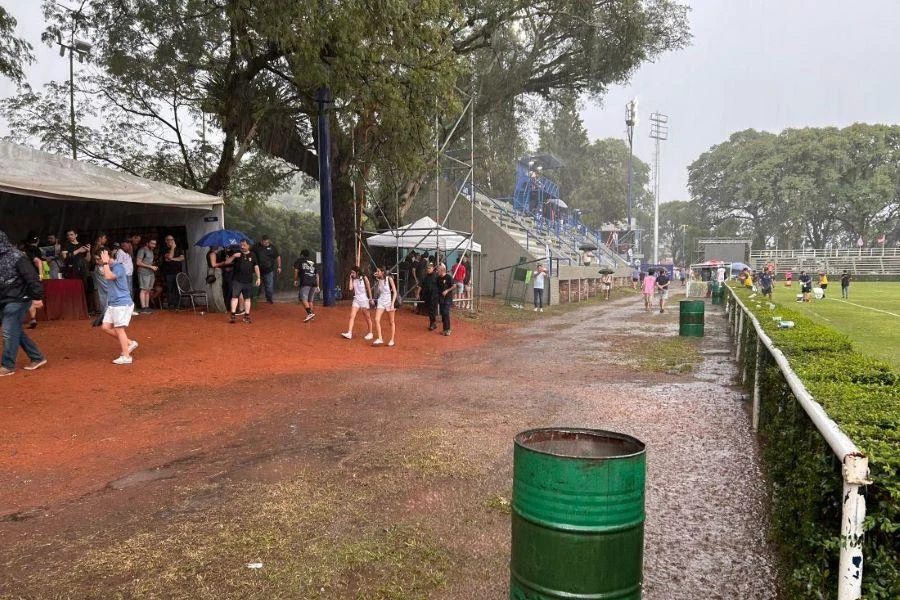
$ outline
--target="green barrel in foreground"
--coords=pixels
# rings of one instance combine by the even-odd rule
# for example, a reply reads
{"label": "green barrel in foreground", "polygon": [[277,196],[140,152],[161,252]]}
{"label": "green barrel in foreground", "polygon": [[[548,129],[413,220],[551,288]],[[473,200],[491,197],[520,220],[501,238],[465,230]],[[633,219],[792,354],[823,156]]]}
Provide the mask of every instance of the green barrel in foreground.
{"label": "green barrel in foreground", "polygon": [[586,429],[549,428],[525,431],[515,436],[512,520],[510,600],[593,599],[637,600],[641,599],[646,462],[645,445],[634,437],[607,431]]}
{"label": "green barrel in foreground", "polygon": [[703,337],[704,333],[704,325],[705,303],[701,300],[680,300],[679,331],[679,335],[684,336]]}

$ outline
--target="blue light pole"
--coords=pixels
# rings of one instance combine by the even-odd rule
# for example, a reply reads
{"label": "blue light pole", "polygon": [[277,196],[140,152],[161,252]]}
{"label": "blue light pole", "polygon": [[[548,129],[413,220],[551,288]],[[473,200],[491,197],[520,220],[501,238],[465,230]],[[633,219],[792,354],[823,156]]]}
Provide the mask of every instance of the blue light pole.
{"label": "blue light pole", "polygon": [[318,145],[317,149],[319,166],[320,207],[322,251],[322,283],[323,305],[330,307],[335,306],[336,299],[335,288],[334,222],[333,213],[331,175],[330,138],[328,115],[328,107],[332,102],[332,97],[330,91],[327,87],[323,86],[318,89],[317,95],[318,113]]}

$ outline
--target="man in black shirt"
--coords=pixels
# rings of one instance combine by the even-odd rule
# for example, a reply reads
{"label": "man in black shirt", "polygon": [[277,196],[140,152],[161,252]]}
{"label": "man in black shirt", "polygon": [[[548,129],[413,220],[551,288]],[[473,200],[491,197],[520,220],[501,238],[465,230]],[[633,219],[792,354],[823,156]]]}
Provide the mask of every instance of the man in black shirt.
{"label": "man in black shirt", "polygon": [[666,269],[660,269],[656,277],[655,287],[659,298],[660,313],[665,313],[665,303],[668,298],[670,278]]}
{"label": "man in black shirt", "polygon": [[259,243],[254,248],[254,253],[256,257],[264,286],[266,301],[271,304],[273,300],[275,275],[281,273],[282,267],[280,254],[275,246],[271,242],[269,236],[263,235]]}
{"label": "man in black shirt", "polygon": [[433,265],[427,264],[423,277],[419,279],[418,289],[418,297],[421,303],[422,311],[428,315],[429,319],[429,330],[433,330],[437,328],[436,321],[438,310],[440,294],[438,289],[437,280],[437,275],[434,269]]}
{"label": "man in black shirt", "polygon": [[230,256],[226,261],[232,265],[233,272],[232,279],[232,291],[230,323],[236,323],[238,301],[242,302],[244,314],[243,320],[246,324],[252,322],[250,317],[252,288],[253,282],[259,288],[261,281],[261,276],[259,266],[247,240],[242,240],[240,244],[240,251]]}
{"label": "man in black shirt", "polygon": [[316,316],[312,309],[315,293],[319,288],[319,277],[317,273],[315,264],[309,257],[309,251],[305,249],[301,251],[300,256],[294,265],[294,286],[299,288],[299,299],[303,304],[307,314],[303,322],[308,322]]}
{"label": "man in black shirt", "polygon": [[447,269],[445,264],[441,263],[438,267],[437,285],[439,294],[440,310],[443,328],[442,335],[447,336],[451,335],[451,327],[450,316],[453,299],[453,292],[456,288],[456,284],[452,276],[447,273]]}

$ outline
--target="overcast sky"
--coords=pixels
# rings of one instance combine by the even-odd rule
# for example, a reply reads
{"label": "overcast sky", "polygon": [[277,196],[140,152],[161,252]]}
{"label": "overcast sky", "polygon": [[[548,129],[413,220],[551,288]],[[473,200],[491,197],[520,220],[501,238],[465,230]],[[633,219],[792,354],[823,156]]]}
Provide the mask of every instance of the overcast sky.
{"label": "overcast sky", "polygon": [[[900,82],[896,66],[900,60],[900,37],[896,33],[900,17],[900,0],[693,0],[690,18],[693,40],[689,48],[662,56],[656,63],[646,64],[636,72],[629,86],[612,88],[601,107],[589,106],[582,112],[590,138],[624,137],[624,106],[632,96],[639,99],[639,123],[635,133],[635,153],[648,163],[652,161],[653,147],[649,135],[649,113],[656,111],[669,115],[670,126],[669,140],[661,144],[661,201],[688,199],[686,167],[708,148],[726,139],[733,132],[751,127],[776,132],[788,127],[847,125],[857,122],[900,124]],[[36,87],[52,79],[68,80],[68,61],[39,42],[43,25],[39,0],[0,0],[18,21],[17,34],[33,41],[38,61],[28,69],[30,83]],[[15,94],[15,87],[0,77],[0,98]],[[0,122],[0,135],[7,131]]]}

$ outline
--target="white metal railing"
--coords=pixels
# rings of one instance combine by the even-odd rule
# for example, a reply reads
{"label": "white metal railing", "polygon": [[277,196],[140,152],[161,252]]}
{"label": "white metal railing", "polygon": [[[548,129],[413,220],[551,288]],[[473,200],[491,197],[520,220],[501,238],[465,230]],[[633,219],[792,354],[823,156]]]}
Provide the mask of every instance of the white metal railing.
{"label": "white metal railing", "polygon": [[[869,479],[868,459],[818,404],[791,367],[786,357],[774,344],[753,314],[746,307],[730,287],[726,286],[730,300],[726,303],[726,315],[736,348],[736,361],[740,360],[742,340],[747,323],[753,326],[757,338],[753,396],[752,401],[752,424],[754,431],[758,430],[760,402],[759,378],[763,346],[771,354],[796,398],[828,445],[841,462],[843,484],[842,495],[841,542],[838,575],[838,600],[858,600],[861,596],[863,565],[862,542],[864,533],[865,505],[864,487],[872,483]],[[746,367],[742,372],[742,380],[746,382]]]}

